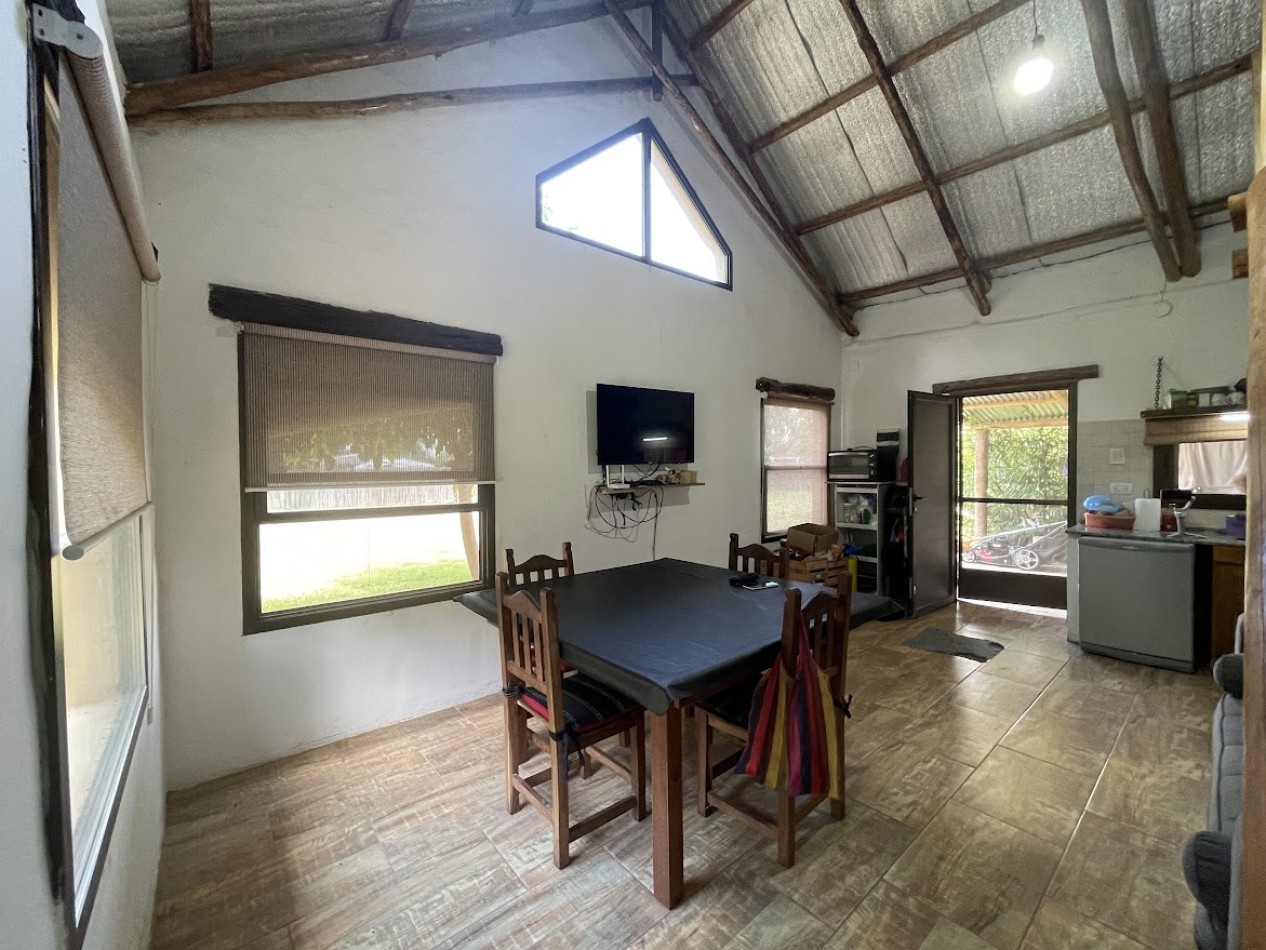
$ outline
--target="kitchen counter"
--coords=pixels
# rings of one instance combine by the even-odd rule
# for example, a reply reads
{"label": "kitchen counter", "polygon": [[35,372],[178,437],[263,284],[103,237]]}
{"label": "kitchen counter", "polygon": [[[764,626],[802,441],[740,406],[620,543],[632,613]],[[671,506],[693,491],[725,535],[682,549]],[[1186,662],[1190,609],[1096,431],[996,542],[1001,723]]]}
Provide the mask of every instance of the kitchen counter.
{"label": "kitchen counter", "polygon": [[1067,528],[1068,535],[1083,537],[1112,538],[1125,540],[1174,543],[1178,544],[1185,543],[1201,545],[1246,547],[1245,540],[1233,537],[1218,529],[1191,528],[1185,535],[1178,535],[1172,532],[1145,532],[1098,528],[1090,528],[1081,523]]}

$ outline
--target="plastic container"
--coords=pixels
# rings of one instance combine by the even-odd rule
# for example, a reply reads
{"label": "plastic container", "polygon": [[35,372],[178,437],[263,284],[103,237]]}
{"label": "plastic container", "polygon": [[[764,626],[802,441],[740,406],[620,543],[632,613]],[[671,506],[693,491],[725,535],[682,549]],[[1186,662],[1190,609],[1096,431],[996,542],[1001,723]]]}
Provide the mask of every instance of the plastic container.
{"label": "plastic container", "polygon": [[1137,532],[1159,532],[1161,528],[1161,503],[1159,498],[1137,498],[1134,503],[1135,519],[1133,530]]}

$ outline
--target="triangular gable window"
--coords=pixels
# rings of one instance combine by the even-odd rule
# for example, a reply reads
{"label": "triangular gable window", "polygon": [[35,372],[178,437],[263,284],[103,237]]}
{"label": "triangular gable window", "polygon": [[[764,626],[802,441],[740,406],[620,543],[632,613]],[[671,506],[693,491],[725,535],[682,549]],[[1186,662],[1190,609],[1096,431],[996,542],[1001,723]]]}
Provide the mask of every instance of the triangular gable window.
{"label": "triangular gable window", "polygon": [[537,176],[537,226],[665,269],[731,289],[731,252],[649,119],[644,120]]}

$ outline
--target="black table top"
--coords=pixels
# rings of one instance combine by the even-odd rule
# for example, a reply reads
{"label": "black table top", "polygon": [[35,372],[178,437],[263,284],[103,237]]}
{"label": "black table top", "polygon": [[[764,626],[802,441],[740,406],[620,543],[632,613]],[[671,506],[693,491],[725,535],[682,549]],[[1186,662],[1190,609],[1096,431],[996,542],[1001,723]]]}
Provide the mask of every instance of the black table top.
{"label": "black table top", "polygon": [[585,673],[621,691],[654,713],[663,714],[672,701],[692,697],[771,663],[779,644],[786,589],[799,586],[807,600],[823,588],[818,585],[779,580],[776,587],[755,591],[729,585],[731,570],[672,559],[663,559],[524,586],[532,593],[546,586],[554,591],[559,620],[560,651],[563,658]]}

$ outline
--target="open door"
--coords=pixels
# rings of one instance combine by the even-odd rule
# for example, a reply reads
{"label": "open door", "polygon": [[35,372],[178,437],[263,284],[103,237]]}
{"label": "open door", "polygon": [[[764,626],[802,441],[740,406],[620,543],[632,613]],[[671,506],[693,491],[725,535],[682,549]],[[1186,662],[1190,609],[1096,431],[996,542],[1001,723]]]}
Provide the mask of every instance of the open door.
{"label": "open door", "polygon": [[958,406],[955,397],[910,391],[908,395],[908,441],[910,517],[911,614],[918,615],[953,602],[957,599],[955,536],[953,521],[955,494],[955,441],[958,423]]}

